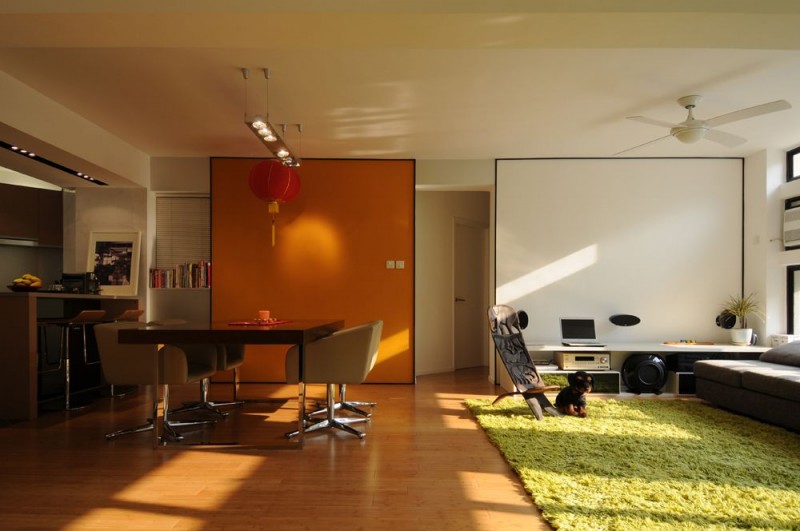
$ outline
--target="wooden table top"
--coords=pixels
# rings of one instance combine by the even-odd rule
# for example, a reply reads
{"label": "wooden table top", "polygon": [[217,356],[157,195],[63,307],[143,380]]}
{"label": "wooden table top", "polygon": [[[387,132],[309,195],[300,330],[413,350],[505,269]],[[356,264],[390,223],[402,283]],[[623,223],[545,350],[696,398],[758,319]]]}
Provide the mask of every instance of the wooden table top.
{"label": "wooden table top", "polygon": [[216,322],[209,325],[190,324],[149,326],[119,330],[119,342],[124,343],[148,344],[163,343],[176,343],[189,344],[212,343],[265,344],[305,344],[330,334],[343,328],[344,320],[306,319],[290,319],[287,323],[261,326],[243,325],[231,325],[227,322]]}

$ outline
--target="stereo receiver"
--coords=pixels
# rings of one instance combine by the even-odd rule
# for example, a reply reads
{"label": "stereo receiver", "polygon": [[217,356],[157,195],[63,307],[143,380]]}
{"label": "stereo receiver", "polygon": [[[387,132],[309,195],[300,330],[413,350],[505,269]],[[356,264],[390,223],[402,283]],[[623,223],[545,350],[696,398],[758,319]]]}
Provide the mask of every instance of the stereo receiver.
{"label": "stereo receiver", "polygon": [[606,370],[610,369],[610,357],[608,353],[565,352],[555,352],[555,361],[561,370]]}

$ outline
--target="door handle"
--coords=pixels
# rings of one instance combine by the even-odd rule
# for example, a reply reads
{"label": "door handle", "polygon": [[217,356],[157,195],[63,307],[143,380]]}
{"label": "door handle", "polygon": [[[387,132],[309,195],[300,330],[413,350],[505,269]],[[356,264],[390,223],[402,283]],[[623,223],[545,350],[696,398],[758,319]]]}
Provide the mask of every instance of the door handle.
{"label": "door handle", "polygon": [[455,298],[455,302],[466,302],[466,299],[461,298],[457,297]]}

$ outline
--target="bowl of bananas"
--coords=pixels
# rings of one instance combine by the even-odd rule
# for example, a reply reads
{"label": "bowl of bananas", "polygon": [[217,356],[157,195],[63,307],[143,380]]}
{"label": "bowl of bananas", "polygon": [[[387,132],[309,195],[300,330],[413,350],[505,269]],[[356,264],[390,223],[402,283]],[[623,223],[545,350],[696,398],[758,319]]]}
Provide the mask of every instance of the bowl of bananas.
{"label": "bowl of bananas", "polygon": [[11,291],[19,292],[36,291],[42,287],[42,282],[40,278],[31,274],[27,273],[19,277],[14,279],[11,284],[7,286]]}

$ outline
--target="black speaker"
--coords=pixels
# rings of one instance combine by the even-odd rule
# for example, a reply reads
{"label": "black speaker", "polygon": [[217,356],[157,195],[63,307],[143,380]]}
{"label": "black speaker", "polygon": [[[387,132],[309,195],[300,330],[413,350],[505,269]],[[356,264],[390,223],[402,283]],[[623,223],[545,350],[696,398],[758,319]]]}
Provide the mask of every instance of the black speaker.
{"label": "black speaker", "polygon": [[630,391],[637,394],[650,392],[660,394],[661,388],[665,385],[667,378],[667,369],[664,360],[658,356],[653,354],[633,354],[628,357],[623,364],[621,376],[624,384]]}
{"label": "black speaker", "polygon": [[730,329],[734,327],[736,323],[737,317],[726,310],[723,310],[715,319],[716,325],[724,329]]}
{"label": "black speaker", "polygon": [[634,326],[640,323],[642,321],[637,316],[628,314],[617,314],[610,316],[609,321],[618,326]]}

